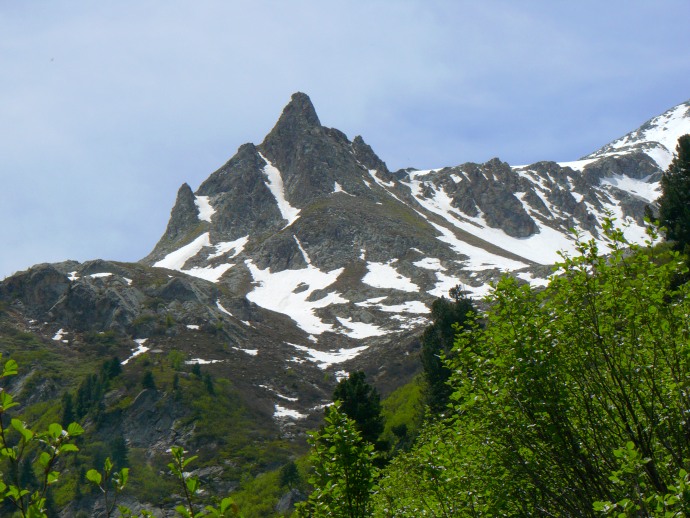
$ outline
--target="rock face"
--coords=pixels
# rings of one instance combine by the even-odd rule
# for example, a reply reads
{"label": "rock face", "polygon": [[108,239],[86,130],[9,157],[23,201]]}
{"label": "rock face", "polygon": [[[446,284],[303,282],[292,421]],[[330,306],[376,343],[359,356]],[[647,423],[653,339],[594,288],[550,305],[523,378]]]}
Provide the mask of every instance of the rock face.
{"label": "rock face", "polygon": [[[276,365],[287,361],[277,352],[285,348],[289,334],[289,355],[301,350],[308,364],[335,372],[360,362],[372,371],[382,367],[388,344],[419,331],[427,321],[430,303],[458,283],[477,298],[487,292],[489,284],[507,271],[528,282],[541,284],[561,250],[574,251],[573,228],[584,238],[601,239],[600,222],[608,213],[629,224],[628,236],[635,241],[644,237],[644,206],[654,203],[661,166],[658,150],[689,128],[688,102],[675,108],[576,163],[541,162],[515,168],[497,158],[482,164],[471,163],[423,171],[408,169],[392,173],[360,135],[351,141],[341,131],[323,126],[307,94],[295,93],[274,126],[260,145],[246,144],[194,192],[186,183],[180,188],[165,232],[150,254],[137,265],[101,262],[42,265],[0,284],[0,296],[19,301],[33,316],[81,331],[115,330],[135,338],[175,334],[174,329],[160,330],[163,313],[177,322],[223,329],[240,347],[250,332],[246,322],[279,322],[280,331],[271,349]],[[314,358],[340,349],[360,352],[321,362]]]}
{"label": "rock face", "polygon": [[[626,232],[631,241],[644,239],[643,210],[658,197],[658,181],[673,140],[690,131],[689,103],[682,104],[578,162],[541,162],[516,168],[496,158],[483,164],[469,163],[437,169],[391,171],[359,135],[351,141],[342,132],[322,125],[308,96],[296,92],[271,131],[259,145],[243,144],[227,163],[208,177],[194,193],[186,183],[180,188],[166,230],[150,254],[136,265],[99,260],[35,266],[0,283],[0,301],[23,327],[75,354],[87,354],[103,333],[115,333],[121,359],[131,359],[144,348],[161,358],[180,353],[184,360],[200,362],[220,378],[232,380],[239,398],[271,432],[289,440],[303,440],[305,430],[316,428],[338,377],[363,368],[384,395],[418,372],[417,337],[428,321],[430,303],[458,284],[477,299],[489,291],[489,284],[507,272],[525,282],[543,285],[560,250],[574,251],[573,228],[584,238],[602,241],[601,220],[607,213],[630,225]],[[130,443],[155,450],[171,446],[173,423],[145,418],[142,423],[123,423],[120,429]],[[151,391],[138,396],[124,418],[134,420],[170,403]],[[184,441],[194,442],[194,427],[179,429]],[[175,407],[167,410],[174,422]],[[291,496],[282,505],[292,505]]]}

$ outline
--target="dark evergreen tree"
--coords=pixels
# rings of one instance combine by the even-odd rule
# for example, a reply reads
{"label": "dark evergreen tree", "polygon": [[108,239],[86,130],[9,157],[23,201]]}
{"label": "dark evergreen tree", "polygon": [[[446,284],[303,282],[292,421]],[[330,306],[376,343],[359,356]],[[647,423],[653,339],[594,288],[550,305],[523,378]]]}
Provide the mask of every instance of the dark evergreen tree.
{"label": "dark evergreen tree", "polygon": [[155,391],[156,387],[155,382],[153,374],[150,370],[146,370],[142,378],[142,387],[145,389],[154,389]]}
{"label": "dark evergreen tree", "polygon": [[207,391],[210,395],[214,395],[215,393],[215,389],[212,376],[208,373],[203,374],[203,381]]}
{"label": "dark evergreen tree", "polygon": [[69,392],[65,392],[62,399],[62,423],[63,427],[67,427],[71,423],[75,421],[74,405],[73,400],[73,395]]}
{"label": "dark evergreen tree", "polygon": [[667,230],[666,236],[668,240],[674,242],[676,249],[683,251],[690,243],[690,135],[684,135],[679,138],[676,150],[676,155],[661,179],[662,194],[659,200],[659,216],[660,222]]}
{"label": "dark evergreen tree", "polygon": [[301,482],[301,477],[298,470],[297,466],[294,461],[290,461],[280,469],[279,476],[279,482],[281,487],[286,487],[290,490],[298,486]]}
{"label": "dark evergreen tree", "polygon": [[351,373],[347,378],[340,381],[335,390],[333,396],[334,401],[341,401],[340,410],[356,423],[357,428],[360,432],[363,439],[375,445],[384,427],[381,411],[380,396],[377,390],[365,381],[365,373],[361,371]]}
{"label": "dark evergreen tree", "polygon": [[442,297],[432,303],[431,314],[433,323],[423,332],[421,339],[422,346],[421,357],[426,385],[426,400],[431,412],[438,414],[444,411],[449,401],[452,390],[448,383],[451,373],[442,360],[442,355],[448,355],[452,348],[456,332],[455,324],[463,328],[467,319],[468,315],[476,312],[472,302],[460,288],[456,287],[449,290],[453,301]]}
{"label": "dark evergreen tree", "polygon": [[117,470],[129,466],[129,461],[128,456],[129,450],[125,439],[121,433],[109,441],[110,457]]}
{"label": "dark evergreen tree", "polygon": [[105,362],[104,361],[103,370],[104,376],[108,379],[112,379],[119,375],[122,371],[121,363],[118,357],[115,356]]}

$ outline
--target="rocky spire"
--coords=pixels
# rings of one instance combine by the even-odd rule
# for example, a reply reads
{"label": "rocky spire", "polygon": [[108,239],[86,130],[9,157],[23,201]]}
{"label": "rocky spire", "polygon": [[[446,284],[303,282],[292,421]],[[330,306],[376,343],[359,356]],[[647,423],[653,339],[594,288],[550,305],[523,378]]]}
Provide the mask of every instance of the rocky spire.
{"label": "rocky spire", "polygon": [[177,195],[175,204],[171,212],[171,216],[165,232],[152,252],[143,261],[155,255],[157,251],[166,249],[166,245],[172,244],[185,235],[185,233],[198,224],[198,209],[195,203],[195,197],[190,186],[185,182],[179,189]]}
{"label": "rocky spire", "polygon": [[292,95],[291,100],[284,109],[278,121],[272,130],[265,139],[263,145],[270,148],[272,143],[294,138],[321,126],[320,122],[310,98],[305,94],[301,92],[297,92]]}

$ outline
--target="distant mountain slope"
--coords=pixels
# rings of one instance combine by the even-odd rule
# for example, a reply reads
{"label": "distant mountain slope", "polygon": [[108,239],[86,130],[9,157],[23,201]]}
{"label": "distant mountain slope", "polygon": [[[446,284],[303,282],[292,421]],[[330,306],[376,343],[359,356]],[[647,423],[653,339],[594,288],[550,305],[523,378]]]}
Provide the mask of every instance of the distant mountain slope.
{"label": "distant mountain slope", "polygon": [[690,100],[670,109],[646,122],[637,129],[606,145],[582,159],[593,159],[610,156],[620,156],[637,152],[641,152],[653,159],[661,170],[666,170],[674,155],[678,138],[685,134],[690,134]]}
{"label": "distant mountain slope", "polygon": [[392,173],[360,136],[351,141],[337,130],[322,126],[307,95],[297,92],[284,110],[277,124],[260,145],[244,144],[227,164],[210,176],[194,194],[186,184],[181,188],[166,232],[144,263],[174,269],[228,286],[235,294],[269,310],[287,315],[312,339],[326,332],[362,339],[423,324],[429,301],[459,283],[477,297],[487,291],[490,282],[508,270],[528,282],[542,283],[549,270],[541,267],[558,261],[558,251],[574,251],[573,228],[585,238],[599,238],[600,222],[608,213],[629,225],[627,236],[636,241],[644,239],[643,207],[656,199],[660,169],[650,138],[661,135],[666,146],[690,125],[686,103],[649,122],[620,141],[637,142],[624,148],[614,143],[581,161],[566,163],[542,162],[514,168],[499,160],[426,171],[404,170]]}

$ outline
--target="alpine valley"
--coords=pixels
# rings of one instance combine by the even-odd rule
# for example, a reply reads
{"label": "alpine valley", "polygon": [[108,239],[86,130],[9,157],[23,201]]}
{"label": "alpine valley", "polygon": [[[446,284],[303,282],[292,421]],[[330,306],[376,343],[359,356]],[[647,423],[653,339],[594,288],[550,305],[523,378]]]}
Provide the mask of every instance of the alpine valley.
{"label": "alpine valley", "polygon": [[[165,232],[148,256],[135,264],[104,260],[37,265],[0,282],[0,352],[19,361],[20,373],[9,384],[22,404],[23,419],[47,423],[62,419],[66,397],[75,399],[75,416],[87,430],[88,444],[63,470],[71,483],[54,493],[54,505],[64,517],[81,510],[89,515],[101,504],[77,473],[113,453],[114,444],[124,444],[132,470],[132,492],[124,500],[136,510],[144,506],[161,514],[176,503],[173,488],[160,480],[170,446],[181,445],[198,455],[198,472],[212,492],[227,494],[255,475],[274,470],[306,449],[306,431],[318,428],[338,380],[359,369],[384,397],[420,372],[418,336],[429,322],[430,304],[458,284],[478,302],[500,276],[508,274],[535,286],[544,285],[561,253],[573,254],[576,244],[575,232],[584,240],[594,239],[605,247],[601,223],[608,214],[626,225],[626,236],[637,243],[645,240],[645,207],[654,210],[661,175],[671,161],[678,137],[690,132],[690,101],[676,106],[615,141],[574,162],[510,165],[498,159],[428,170],[405,169],[392,172],[364,140],[322,125],[308,96],[297,92],[261,144],[243,144],[231,159],[193,191],[188,184],[181,185]],[[113,356],[120,359],[122,371],[101,383],[94,377]]]}

